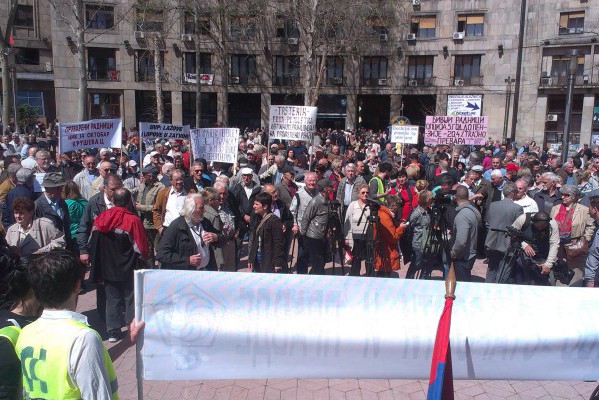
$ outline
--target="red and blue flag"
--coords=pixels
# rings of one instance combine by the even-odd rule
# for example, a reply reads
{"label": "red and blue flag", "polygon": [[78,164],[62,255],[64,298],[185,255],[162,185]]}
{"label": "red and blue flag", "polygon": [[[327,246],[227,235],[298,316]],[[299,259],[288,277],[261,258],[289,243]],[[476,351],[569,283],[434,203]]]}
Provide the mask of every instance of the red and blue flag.
{"label": "red and blue flag", "polygon": [[451,354],[449,337],[450,333],[451,316],[453,301],[453,296],[446,296],[444,308],[439,322],[433,351],[430,374],[427,400],[454,400]]}

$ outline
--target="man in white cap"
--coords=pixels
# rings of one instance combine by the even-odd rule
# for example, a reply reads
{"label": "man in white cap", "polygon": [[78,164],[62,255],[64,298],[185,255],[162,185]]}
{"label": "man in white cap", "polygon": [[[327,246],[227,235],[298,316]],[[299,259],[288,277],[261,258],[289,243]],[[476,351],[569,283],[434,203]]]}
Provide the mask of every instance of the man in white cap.
{"label": "man in white cap", "polygon": [[254,197],[261,191],[261,187],[252,180],[252,176],[254,175],[254,171],[250,167],[245,167],[240,170],[241,176],[241,182],[237,183],[231,190],[232,193],[239,207],[239,212],[242,218],[242,222],[240,228],[240,232],[237,241],[237,256],[236,261],[238,266],[241,255],[243,240],[250,230],[250,215],[252,211]]}
{"label": "man in white cap", "polygon": [[124,178],[123,183],[124,187],[128,189],[132,194],[134,199],[136,197],[138,188],[140,184],[138,165],[135,160],[129,160],[126,165],[126,171],[123,177]]}

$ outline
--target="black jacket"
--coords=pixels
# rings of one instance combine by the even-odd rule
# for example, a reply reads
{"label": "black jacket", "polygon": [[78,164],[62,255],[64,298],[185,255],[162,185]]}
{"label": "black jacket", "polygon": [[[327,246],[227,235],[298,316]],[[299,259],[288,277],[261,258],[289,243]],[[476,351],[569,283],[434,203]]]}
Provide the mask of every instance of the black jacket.
{"label": "black jacket", "polygon": [[55,227],[59,230],[64,233],[68,250],[76,251],[77,247],[71,235],[70,226],[70,218],[67,204],[63,199],[59,199],[58,203],[63,215],[62,219],[50,205],[45,195],[43,193],[35,202],[35,217],[37,218],[44,217],[50,219]]}
{"label": "black jacket", "polygon": [[[197,246],[185,218],[182,216],[176,219],[163,231],[162,236],[157,249],[157,259],[162,265],[161,269],[195,270],[195,267],[189,265],[189,257],[198,253]],[[206,268],[208,270],[216,271],[217,269],[213,246],[209,244],[210,260]],[[219,234],[208,219],[204,218],[201,223],[203,231]]]}
{"label": "black jacket", "polygon": [[246,196],[245,191],[243,187],[243,183],[240,182],[233,187],[231,191],[235,200],[236,200],[241,218],[242,218],[246,215],[251,215],[254,197],[261,192],[261,186],[255,185],[249,198]]}
{"label": "black jacket", "polygon": [[107,208],[104,199],[104,192],[101,191],[90,198],[84,210],[76,235],[76,240],[80,253],[85,254],[89,254],[88,242],[94,218]]}
{"label": "black jacket", "polygon": [[253,263],[255,262],[257,252],[259,243],[261,243],[261,259],[259,268],[254,264],[254,272],[262,272],[273,273],[275,267],[282,267],[286,266],[284,251],[285,238],[283,233],[281,220],[275,214],[269,214],[270,216],[261,227],[258,223],[254,236],[253,234],[249,246],[249,255],[248,260]]}

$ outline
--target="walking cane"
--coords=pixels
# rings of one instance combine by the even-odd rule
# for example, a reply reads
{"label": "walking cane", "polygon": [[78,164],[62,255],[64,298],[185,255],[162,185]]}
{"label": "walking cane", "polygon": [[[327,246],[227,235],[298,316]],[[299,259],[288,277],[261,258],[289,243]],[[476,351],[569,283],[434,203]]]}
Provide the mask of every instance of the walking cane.
{"label": "walking cane", "polygon": [[293,265],[294,252],[295,248],[296,241],[297,235],[295,234],[293,234],[293,238],[291,246],[291,259],[289,265],[291,266],[287,268],[287,273],[291,273],[291,269]]}

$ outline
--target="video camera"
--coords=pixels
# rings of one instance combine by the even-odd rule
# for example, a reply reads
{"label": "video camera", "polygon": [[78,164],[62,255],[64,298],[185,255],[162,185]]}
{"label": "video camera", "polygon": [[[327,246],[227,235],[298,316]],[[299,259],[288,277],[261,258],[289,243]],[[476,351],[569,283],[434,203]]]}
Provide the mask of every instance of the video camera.
{"label": "video camera", "polygon": [[433,197],[433,202],[432,206],[438,208],[446,208],[452,205],[452,197],[450,197],[456,193],[456,191],[455,190],[451,190],[447,192],[444,192],[440,190],[438,191],[437,191],[434,198]]}
{"label": "video camera", "polygon": [[340,209],[341,203],[338,201],[334,200],[329,202],[329,209],[332,211],[337,211]]}

